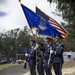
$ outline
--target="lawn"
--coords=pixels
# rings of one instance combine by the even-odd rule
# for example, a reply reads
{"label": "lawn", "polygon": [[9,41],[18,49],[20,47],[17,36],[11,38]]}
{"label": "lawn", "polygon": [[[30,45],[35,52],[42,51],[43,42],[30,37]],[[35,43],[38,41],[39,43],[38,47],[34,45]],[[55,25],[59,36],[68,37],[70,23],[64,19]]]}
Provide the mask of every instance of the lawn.
{"label": "lawn", "polygon": [[4,69],[12,66],[13,66],[18,64],[13,64],[9,63],[11,64],[1,64],[0,67],[0,71]]}

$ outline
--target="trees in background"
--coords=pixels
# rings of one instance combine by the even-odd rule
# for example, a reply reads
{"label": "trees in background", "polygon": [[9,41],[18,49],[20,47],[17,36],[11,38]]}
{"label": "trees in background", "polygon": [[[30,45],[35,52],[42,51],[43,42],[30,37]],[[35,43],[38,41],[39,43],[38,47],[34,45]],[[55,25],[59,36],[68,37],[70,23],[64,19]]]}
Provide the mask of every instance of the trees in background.
{"label": "trees in background", "polygon": [[29,34],[28,33],[28,28],[26,27],[25,26],[23,30],[19,29],[16,29],[8,31],[1,33],[0,34],[0,53],[6,57],[8,57],[8,59],[11,57],[16,57],[16,53],[19,51],[23,50],[24,48],[29,47],[29,40],[32,36]]}
{"label": "trees in background", "polygon": [[46,0],[51,3],[54,2],[56,3],[57,7],[56,6],[57,11],[62,12],[61,16],[64,18],[62,19],[66,21],[66,22],[65,26],[68,31],[68,33],[69,33],[67,38],[64,42],[66,46],[66,51],[71,51],[69,50],[74,51],[75,51],[75,46],[74,48],[75,44],[75,0]]}
{"label": "trees in background", "polygon": [[[30,47],[29,43],[30,39],[34,39],[36,35],[34,33],[34,36],[31,35],[30,32],[26,26],[25,26],[23,30],[20,29],[20,28],[8,31],[1,33],[0,31],[0,54],[1,52],[3,56],[4,55],[9,58],[10,57],[16,57],[16,54],[17,52],[22,50],[27,47],[28,49]],[[75,6],[75,1],[73,0],[46,0],[51,3],[54,2],[57,4],[57,8],[59,11],[60,12],[61,10],[62,14],[61,15],[63,18],[67,23],[65,24],[63,23],[62,25],[66,27],[69,33],[68,36],[64,42],[65,44],[65,51],[75,51],[75,46],[74,48],[75,44],[75,8],[74,4]],[[43,39],[44,38],[40,39],[43,43]]]}
{"label": "trees in background", "polygon": [[[8,58],[8,60],[12,57],[14,57],[15,58],[17,53],[20,51],[21,51],[25,48],[29,48],[30,46],[30,41],[31,39],[35,39],[36,35],[31,33],[31,32],[27,27],[26,25],[22,31],[20,28],[8,31],[1,33],[0,34],[0,53],[6,57]],[[43,41],[43,38],[40,38],[40,41]]]}

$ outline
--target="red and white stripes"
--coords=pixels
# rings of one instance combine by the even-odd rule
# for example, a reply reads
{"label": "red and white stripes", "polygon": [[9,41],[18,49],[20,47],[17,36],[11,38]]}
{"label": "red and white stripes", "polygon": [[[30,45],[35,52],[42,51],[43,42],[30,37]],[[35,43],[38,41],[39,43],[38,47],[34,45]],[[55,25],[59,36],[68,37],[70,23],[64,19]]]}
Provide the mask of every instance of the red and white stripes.
{"label": "red and white stripes", "polygon": [[53,19],[50,17],[49,18],[48,22],[60,32],[62,37],[64,38],[62,39],[65,39],[67,35],[67,33],[68,33],[66,29],[58,23]]}

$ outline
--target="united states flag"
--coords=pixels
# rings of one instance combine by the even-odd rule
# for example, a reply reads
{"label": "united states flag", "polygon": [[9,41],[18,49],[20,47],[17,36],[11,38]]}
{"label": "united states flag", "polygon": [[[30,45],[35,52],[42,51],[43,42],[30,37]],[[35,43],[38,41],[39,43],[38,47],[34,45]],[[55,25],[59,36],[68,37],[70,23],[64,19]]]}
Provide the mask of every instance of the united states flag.
{"label": "united states flag", "polygon": [[37,7],[36,8],[36,13],[45,19],[53,26],[60,32],[62,37],[64,38],[62,39],[65,39],[68,33],[66,29],[57,22],[52,18],[43,12]]}
{"label": "united states flag", "polygon": [[66,29],[53,19],[54,18],[49,17],[49,18],[48,22],[53,26],[60,32],[62,37],[64,38],[62,39],[66,38],[66,37],[68,33]]}

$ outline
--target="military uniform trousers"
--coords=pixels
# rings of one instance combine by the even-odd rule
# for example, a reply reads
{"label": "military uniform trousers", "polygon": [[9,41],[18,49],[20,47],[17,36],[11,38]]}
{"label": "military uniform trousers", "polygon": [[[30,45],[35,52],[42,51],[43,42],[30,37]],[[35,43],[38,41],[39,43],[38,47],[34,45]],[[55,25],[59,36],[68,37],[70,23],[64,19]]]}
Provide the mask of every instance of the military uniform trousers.
{"label": "military uniform trousers", "polygon": [[52,67],[48,67],[48,60],[45,60],[44,65],[44,69],[46,73],[46,75],[52,75],[51,68]]}
{"label": "military uniform trousers", "polygon": [[29,59],[28,64],[29,64],[30,72],[31,75],[36,75],[36,68],[35,70],[36,65],[36,61],[33,59]]}
{"label": "military uniform trousers", "polygon": [[38,74],[40,75],[44,75],[43,63],[43,59],[40,57],[41,58],[37,59],[37,66]]}
{"label": "military uniform trousers", "polygon": [[54,51],[53,56],[54,54],[53,61],[53,66],[55,74],[56,75],[62,75],[62,66],[64,62],[63,56],[64,46],[61,42],[60,42],[56,43],[56,44],[53,48]]}
{"label": "military uniform trousers", "polygon": [[55,75],[62,75],[62,64],[60,63],[54,63],[53,66],[53,70],[54,68]]}
{"label": "military uniform trousers", "polygon": [[56,75],[62,75],[62,70],[63,60],[62,56],[55,56],[53,60],[53,67],[55,74]]}

